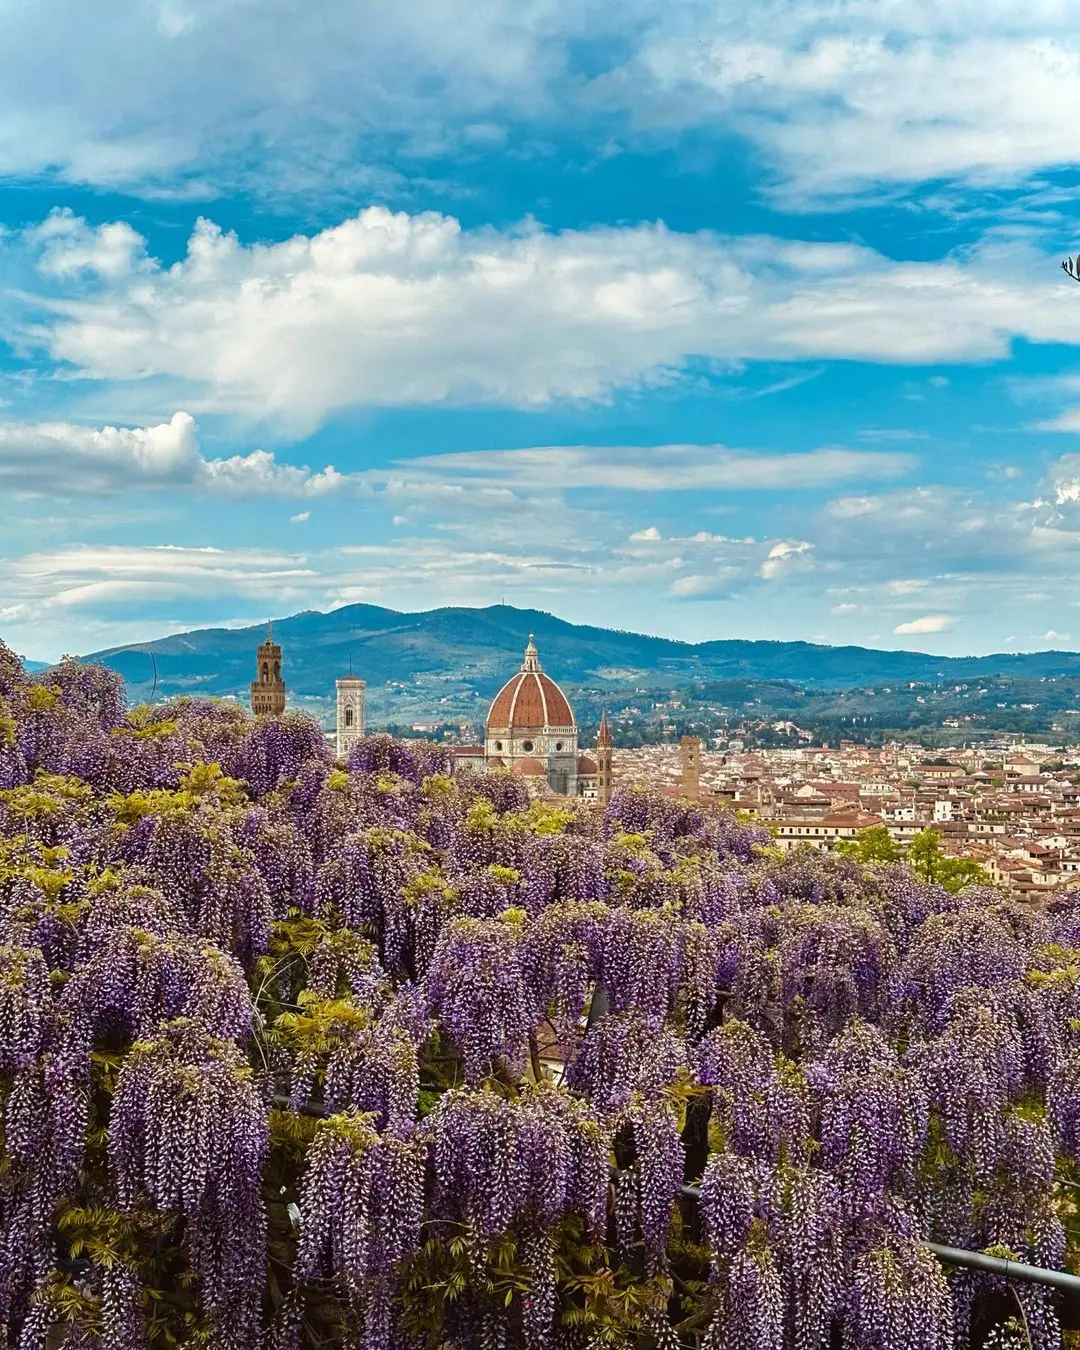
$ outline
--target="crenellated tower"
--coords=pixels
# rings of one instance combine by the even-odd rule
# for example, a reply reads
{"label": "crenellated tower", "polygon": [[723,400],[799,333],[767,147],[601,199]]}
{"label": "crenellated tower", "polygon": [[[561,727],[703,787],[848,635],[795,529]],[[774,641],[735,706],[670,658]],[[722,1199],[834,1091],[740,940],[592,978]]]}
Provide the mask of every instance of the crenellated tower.
{"label": "crenellated tower", "polygon": [[602,715],[595,743],[597,771],[597,802],[604,807],[610,802],[613,789],[613,747],[605,710]]}
{"label": "crenellated tower", "polygon": [[271,622],[268,626],[266,639],[259,647],[257,653],[257,679],[251,683],[251,709],[256,716],[284,714],[286,704],[286,687],[282,677],[282,651],[280,645],[273,641]]}

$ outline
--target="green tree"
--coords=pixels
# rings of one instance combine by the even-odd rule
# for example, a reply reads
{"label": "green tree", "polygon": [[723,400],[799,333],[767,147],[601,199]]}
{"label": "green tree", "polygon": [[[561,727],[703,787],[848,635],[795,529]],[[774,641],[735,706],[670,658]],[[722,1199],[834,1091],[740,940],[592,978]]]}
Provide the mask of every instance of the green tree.
{"label": "green tree", "polygon": [[986,872],[978,863],[971,859],[949,857],[942,850],[940,833],[932,829],[924,829],[913,837],[907,853],[907,861],[917,876],[924,881],[938,883],[951,892],[956,892],[971,884],[990,884],[990,879]]}
{"label": "green tree", "polygon": [[835,851],[863,863],[869,864],[894,862],[902,858],[902,850],[883,824],[860,830],[854,839],[841,841],[837,846]]}
{"label": "green tree", "polygon": [[970,885],[991,885],[991,879],[985,869],[975,860],[967,858],[947,858],[943,859],[944,867],[938,879],[947,891],[957,892]]}
{"label": "green tree", "polygon": [[938,880],[938,874],[944,861],[944,855],[941,848],[941,836],[936,830],[924,829],[915,835],[912,839],[907,852],[907,859],[915,874],[924,881],[931,882]]}

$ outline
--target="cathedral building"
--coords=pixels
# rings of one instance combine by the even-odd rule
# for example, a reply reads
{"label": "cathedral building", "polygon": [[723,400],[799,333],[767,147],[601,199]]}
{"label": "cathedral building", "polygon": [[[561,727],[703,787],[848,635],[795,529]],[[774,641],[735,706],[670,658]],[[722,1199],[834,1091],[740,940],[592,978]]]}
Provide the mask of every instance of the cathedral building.
{"label": "cathedral building", "polygon": [[273,641],[272,628],[270,623],[265,641],[257,648],[257,679],[251,683],[251,707],[254,715],[282,715],[286,710],[286,687],[282,677],[281,646]]}
{"label": "cathedral building", "polygon": [[572,710],[560,687],[541,669],[534,637],[530,634],[521,668],[497,693],[487,717],[482,763],[487,770],[506,768],[530,781],[532,788],[558,795],[595,797],[597,786],[597,763],[579,752],[577,727]]}

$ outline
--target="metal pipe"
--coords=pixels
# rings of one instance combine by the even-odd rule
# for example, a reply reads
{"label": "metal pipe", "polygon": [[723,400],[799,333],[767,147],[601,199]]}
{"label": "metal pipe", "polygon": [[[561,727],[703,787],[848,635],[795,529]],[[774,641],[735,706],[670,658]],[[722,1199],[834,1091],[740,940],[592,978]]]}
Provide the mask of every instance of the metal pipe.
{"label": "metal pipe", "polygon": [[328,1118],[329,1113],[324,1106],[309,1100],[294,1106],[289,1096],[282,1094],[275,1094],[272,1099],[272,1104],[277,1108],[284,1111],[292,1111],[298,1114],[318,1119]]}
{"label": "metal pipe", "polygon": [[944,1263],[999,1276],[1008,1280],[1038,1284],[1076,1295],[1080,1293],[1080,1277],[1069,1272],[1046,1269],[980,1252],[970,1251],[932,1242],[922,1244]]}
{"label": "metal pipe", "polygon": [[[1080,1295],[1080,1276],[1067,1272],[1032,1266],[1021,1262],[928,1241],[921,1244],[944,1263],[999,1276],[1008,1280],[1042,1285],[1075,1295]],[[682,1195],[695,1200],[700,1200],[700,1186],[684,1185]]]}

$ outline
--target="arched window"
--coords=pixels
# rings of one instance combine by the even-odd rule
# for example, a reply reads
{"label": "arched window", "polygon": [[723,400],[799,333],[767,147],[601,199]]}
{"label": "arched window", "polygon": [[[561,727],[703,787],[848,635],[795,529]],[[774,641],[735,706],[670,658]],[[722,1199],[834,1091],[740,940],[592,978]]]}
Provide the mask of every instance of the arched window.
{"label": "arched window", "polygon": [[353,727],[353,720],[354,716],[352,707],[345,710],[345,727]]}
{"label": "arched window", "polygon": [[275,661],[274,666],[274,677],[275,681],[280,681],[280,662]]}
{"label": "arched window", "polygon": [[262,679],[263,683],[269,682],[269,668],[268,664],[264,662],[262,666]]}

